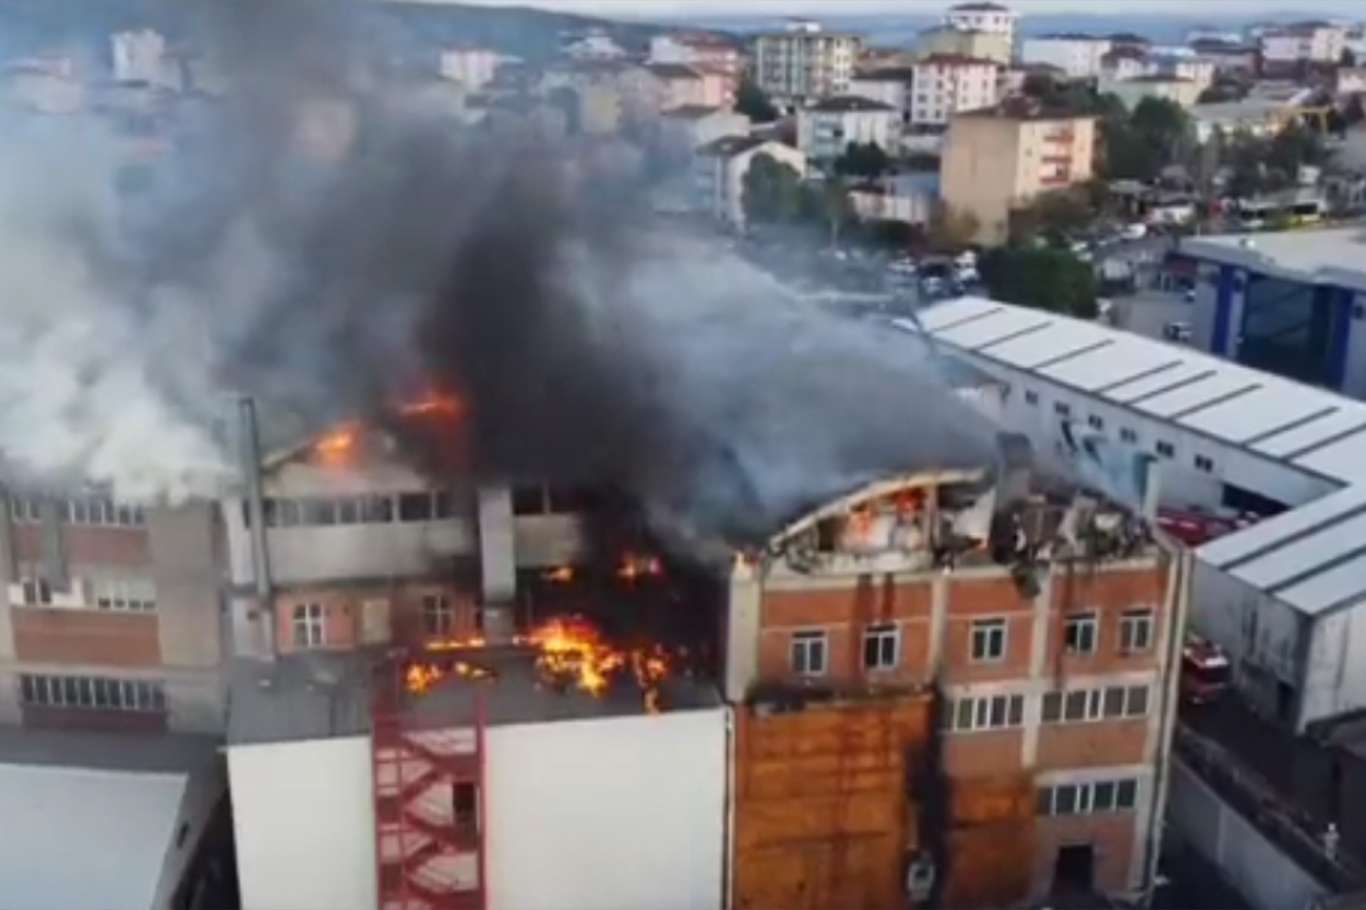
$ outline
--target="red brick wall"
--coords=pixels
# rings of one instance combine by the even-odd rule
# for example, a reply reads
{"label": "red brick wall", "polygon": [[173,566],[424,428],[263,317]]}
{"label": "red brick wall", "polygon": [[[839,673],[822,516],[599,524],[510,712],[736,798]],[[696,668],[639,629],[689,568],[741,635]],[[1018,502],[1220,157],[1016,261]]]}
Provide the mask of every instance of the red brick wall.
{"label": "red brick wall", "polygon": [[[1164,605],[1166,589],[1167,566],[1163,564],[1150,569],[1132,569],[1088,572],[1083,569],[1056,574],[1053,581],[1047,664],[1056,674],[1081,673],[1094,674],[1149,669],[1157,665],[1157,644],[1165,626]],[[1145,652],[1126,654],[1120,653],[1120,624],[1123,613],[1138,609],[1151,609],[1154,615],[1152,642]],[[1096,651],[1089,655],[1064,654],[1064,622],[1068,615],[1088,612],[1096,614],[1098,622]]]}
{"label": "red brick wall", "polygon": [[1144,747],[1146,742],[1148,718],[1141,717],[1132,719],[1060,724],[1043,724],[1039,731],[1037,766],[1042,770],[1133,764],[1141,763],[1144,759]]}
{"label": "red brick wall", "polygon": [[15,606],[10,611],[16,658],[25,661],[137,667],[154,666],[161,663],[156,613],[120,613],[82,609],[56,609]]}
{"label": "red brick wall", "polygon": [[950,778],[971,778],[1019,771],[1022,767],[1021,757],[1023,732],[1019,729],[1008,729],[947,734],[943,736],[943,769]]}
{"label": "red brick wall", "polygon": [[[954,683],[998,680],[1028,676],[1032,631],[1032,603],[1021,596],[1018,587],[1008,578],[996,579],[951,579],[948,589],[948,614],[943,643],[943,668],[946,681]],[[973,620],[997,619],[1007,620],[1007,644],[1004,658],[996,661],[973,661],[971,657],[971,628]]]}
{"label": "red brick wall", "polygon": [[1034,894],[1040,896],[1046,894],[1052,883],[1058,849],[1063,845],[1093,844],[1095,887],[1102,891],[1122,891],[1129,887],[1136,819],[1132,811],[1087,815],[1041,817],[1037,819]]}
{"label": "red brick wall", "polygon": [[898,584],[889,576],[863,575],[853,584],[841,587],[804,590],[765,590],[761,605],[761,627],[815,626],[849,622],[859,619],[870,623],[885,622],[906,618],[928,618],[931,607],[931,589],[928,583]]}
{"label": "red brick wall", "polygon": [[293,621],[295,606],[314,602],[322,606],[324,615],[324,649],[349,649],[357,646],[361,640],[363,603],[368,599],[388,599],[392,641],[402,644],[419,644],[426,639],[422,611],[422,594],[444,592],[451,602],[453,615],[453,636],[464,637],[475,634],[474,597],[451,587],[432,584],[408,586],[398,590],[388,587],[354,588],[300,588],[276,594],[277,641],[282,654],[296,650]]}
{"label": "red brick wall", "polygon": [[[150,559],[146,528],[121,528],[63,524],[61,530],[63,552],[67,564],[92,564],[131,567],[148,566]],[[36,524],[12,525],[15,557],[18,561],[40,563],[43,557],[42,528]]]}

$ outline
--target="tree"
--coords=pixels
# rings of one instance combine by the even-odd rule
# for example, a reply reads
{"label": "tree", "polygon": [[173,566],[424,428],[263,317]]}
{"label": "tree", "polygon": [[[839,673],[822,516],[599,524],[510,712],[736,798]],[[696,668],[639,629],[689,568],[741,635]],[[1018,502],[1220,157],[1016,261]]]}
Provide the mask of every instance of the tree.
{"label": "tree", "polygon": [[932,248],[942,251],[956,251],[968,246],[975,241],[980,225],[978,218],[971,211],[956,211],[943,202],[936,204],[931,213],[928,230],[928,239]]}
{"label": "tree", "polygon": [[1141,140],[1157,149],[1165,163],[1170,163],[1191,132],[1189,117],[1178,104],[1170,100],[1149,97],[1143,99],[1136,105],[1130,118],[1131,125]]}
{"label": "tree", "polygon": [[1006,247],[988,251],[981,259],[980,272],[992,298],[1044,310],[1090,319],[1097,315],[1095,276],[1091,267],[1067,251],[1055,249]]}
{"label": "tree", "polygon": [[773,121],[779,117],[779,112],[766,93],[752,80],[747,77],[740,82],[737,90],[735,106],[736,111],[749,117],[752,122],[760,123]]}
{"label": "tree", "polygon": [[1304,165],[1321,165],[1327,156],[1322,138],[1317,132],[1297,122],[1288,125],[1273,137],[1267,151],[1267,164],[1285,176],[1286,181],[1292,182],[1296,179],[1300,167]]}
{"label": "tree", "polygon": [[840,234],[845,225],[855,220],[853,205],[847,189],[842,180],[836,176],[824,181],[819,188],[808,188],[805,195],[805,203],[803,207],[807,216],[814,220],[822,220],[828,227],[831,246],[838,246]]}
{"label": "tree", "polygon": [[874,141],[864,144],[849,142],[845,151],[834,163],[834,169],[837,174],[856,177],[871,178],[879,176],[887,171],[890,163],[888,156]]}
{"label": "tree", "polygon": [[1010,215],[1009,232],[1013,243],[1018,244],[1026,243],[1041,235],[1056,241],[1089,225],[1097,215],[1095,209],[1090,203],[1086,189],[1075,190],[1060,190],[1039,194],[1027,205],[1013,210]]}
{"label": "tree", "polygon": [[762,224],[795,223],[805,215],[805,194],[800,175],[793,167],[778,161],[770,155],[761,153],[753,157],[742,181],[742,206],[747,223]]}

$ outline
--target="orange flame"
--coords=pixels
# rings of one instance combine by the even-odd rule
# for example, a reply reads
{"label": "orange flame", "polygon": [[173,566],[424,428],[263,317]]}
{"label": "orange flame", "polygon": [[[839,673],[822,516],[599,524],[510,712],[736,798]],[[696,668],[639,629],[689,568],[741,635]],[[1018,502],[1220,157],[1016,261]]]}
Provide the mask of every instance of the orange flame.
{"label": "orange flame", "polygon": [[628,581],[633,581],[643,576],[656,577],[663,574],[663,565],[659,557],[648,554],[638,554],[628,551],[623,554],[616,573],[619,578]]}
{"label": "orange flame", "polygon": [[345,424],[321,437],[314,445],[314,452],[324,461],[330,463],[339,463],[344,461],[349,457],[355,446],[358,439],[359,429],[355,424]]}
{"label": "orange flame", "polygon": [[466,413],[465,402],[456,396],[434,393],[420,400],[403,404],[399,408],[399,412],[405,416],[426,415],[439,415],[458,419]]}
{"label": "orange flame", "polygon": [[569,565],[564,565],[546,570],[542,573],[542,578],[547,581],[559,584],[567,584],[573,581],[575,577],[575,571],[573,567]]}

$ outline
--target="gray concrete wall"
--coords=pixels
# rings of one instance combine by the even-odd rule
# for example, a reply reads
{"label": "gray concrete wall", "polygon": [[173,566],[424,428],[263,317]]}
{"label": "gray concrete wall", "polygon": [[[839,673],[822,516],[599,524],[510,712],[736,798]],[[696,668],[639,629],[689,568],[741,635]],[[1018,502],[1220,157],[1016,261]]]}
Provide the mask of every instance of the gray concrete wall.
{"label": "gray concrete wall", "polygon": [[220,587],[221,571],[216,551],[215,510],[211,505],[199,503],[180,507],[155,509],[148,512],[148,543],[157,595],[158,635],[163,664],[171,667],[217,668],[223,661],[220,615]]}
{"label": "gray concrete wall", "polygon": [[1264,836],[1246,819],[1221,800],[1219,796],[1179,759],[1173,759],[1171,771],[1171,787],[1167,819],[1173,833],[1219,869],[1256,910],[1304,910],[1314,898],[1327,893],[1327,889]]}

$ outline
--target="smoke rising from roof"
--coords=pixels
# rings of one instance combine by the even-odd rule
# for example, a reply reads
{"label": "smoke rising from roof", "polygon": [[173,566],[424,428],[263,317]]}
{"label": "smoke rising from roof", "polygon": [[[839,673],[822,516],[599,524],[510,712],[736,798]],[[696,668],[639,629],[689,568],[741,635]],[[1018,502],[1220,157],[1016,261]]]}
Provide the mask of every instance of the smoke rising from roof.
{"label": "smoke rising from roof", "polygon": [[655,224],[644,215],[639,185],[577,141],[554,147],[416,113],[366,67],[363,43],[340,15],[294,4],[222,4],[207,33],[230,66],[228,99],[203,105],[175,128],[175,151],[152,161],[150,184],[129,186],[130,139],[91,120],[16,119],[0,152],[0,294],[8,317],[0,327],[0,444],[12,471],[33,482],[108,482],[123,497],[215,494],[235,473],[220,427],[234,393],[252,393],[275,440],[382,407],[432,383],[459,391],[469,405],[473,466],[485,478],[614,483],[643,497],[656,515],[688,534],[759,534],[818,500],[885,470],[990,462],[994,429],[947,391],[913,341],[826,314],[789,297],[774,280],[710,242]]}

